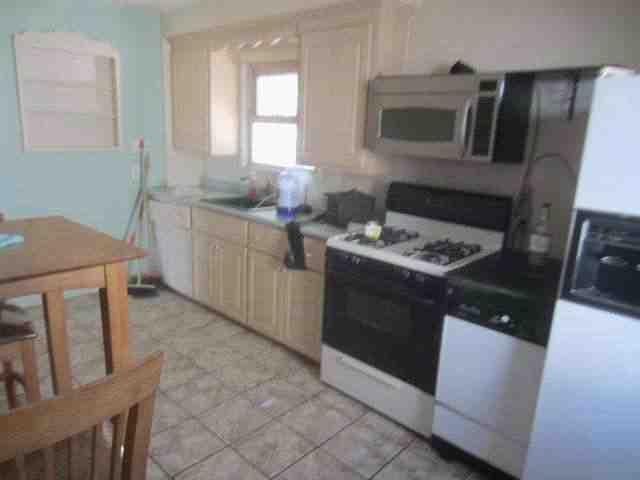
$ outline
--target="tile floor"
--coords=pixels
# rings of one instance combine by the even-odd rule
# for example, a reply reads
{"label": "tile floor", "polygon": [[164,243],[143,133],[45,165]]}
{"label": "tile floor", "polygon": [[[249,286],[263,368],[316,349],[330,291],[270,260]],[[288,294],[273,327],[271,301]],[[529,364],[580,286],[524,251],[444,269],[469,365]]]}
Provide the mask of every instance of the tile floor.
{"label": "tile floor", "polygon": [[[210,480],[227,479],[263,480],[269,478],[284,480],[361,480],[369,477],[378,480],[429,480],[482,479],[481,475],[462,464],[445,462],[431,448],[428,442],[321,382],[317,367],[284,348],[169,291],[163,290],[158,297],[145,299],[130,298],[130,312],[134,349],[139,358],[158,350],[165,351],[166,357],[155,412],[148,479]],[[72,344],[73,376],[77,383],[87,383],[105,374],[97,295],[86,295],[67,301],[67,315]],[[28,309],[27,319],[32,320],[39,334],[38,351],[43,394],[51,396],[51,385],[41,308]],[[0,394],[0,412],[6,411],[6,399]]]}

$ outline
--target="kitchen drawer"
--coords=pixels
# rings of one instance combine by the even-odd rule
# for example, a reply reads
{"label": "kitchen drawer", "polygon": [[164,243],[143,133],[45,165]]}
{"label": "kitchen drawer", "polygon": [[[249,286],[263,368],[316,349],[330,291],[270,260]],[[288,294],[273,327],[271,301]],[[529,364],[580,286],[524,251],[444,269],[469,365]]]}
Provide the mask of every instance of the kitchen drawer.
{"label": "kitchen drawer", "polygon": [[321,379],[331,385],[366,404],[410,429],[428,437],[431,436],[434,402],[432,397],[418,389],[389,375],[348,356],[326,345],[322,345],[321,362]]}
{"label": "kitchen drawer", "polygon": [[152,221],[164,227],[171,226],[187,230],[191,229],[191,208],[187,206],[177,205],[154,201],[150,201],[150,212]]}
{"label": "kitchen drawer", "polygon": [[325,273],[326,246],[326,242],[321,240],[305,237],[304,240],[304,246],[306,257],[306,265],[308,269],[321,273]]}
{"label": "kitchen drawer", "polygon": [[243,245],[247,243],[248,229],[248,221],[229,215],[222,214],[205,209],[198,208],[194,208],[192,213],[193,229],[211,235],[224,240]]}
{"label": "kitchen drawer", "polygon": [[249,248],[275,256],[282,261],[288,249],[288,240],[286,231],[276,228],[252,222],[249,225]]}

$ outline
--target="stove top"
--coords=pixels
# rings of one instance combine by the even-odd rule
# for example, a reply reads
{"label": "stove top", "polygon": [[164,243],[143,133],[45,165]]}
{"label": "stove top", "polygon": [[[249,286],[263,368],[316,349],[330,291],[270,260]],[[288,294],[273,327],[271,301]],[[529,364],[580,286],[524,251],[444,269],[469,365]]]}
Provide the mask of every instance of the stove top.
{"label": "stove top", "polygon": [[510,217],[511,198],[451,190],[392,181],[387,194],[386,209],[386,225],[379,240],[371,241],[365,237],[362,230],[332,237],[327,241],[327,246],[350,254],[356,266],[361,258],[369,258],[410,270],[435,276],[440,276],[501,250]]}
{"label": "stove top", "polygon": [[404,256],[413,258],[438,265],[445,266],[459,261],[463,259],[481,252],[483,247],[476,243],[468,243],[461,241],[455,241],[448,238],[439,240],[429,241],[421,246],[415,247],[408,250],[403,253]]}

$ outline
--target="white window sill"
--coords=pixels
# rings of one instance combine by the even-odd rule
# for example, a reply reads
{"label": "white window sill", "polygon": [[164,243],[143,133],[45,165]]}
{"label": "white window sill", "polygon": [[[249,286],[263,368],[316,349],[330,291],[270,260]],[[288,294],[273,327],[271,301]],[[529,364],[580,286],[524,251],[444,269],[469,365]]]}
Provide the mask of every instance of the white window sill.
{"label": "white window sill", "polygon": [[292,168],[309,170],[311,172],[315,171],[316,167],[307,165],[299,165],[299,164],[288,166],[282,166],[267,164],[249,162],[248,166],[251,170],[255,171],[273,173],[279,173],[287,169]]}

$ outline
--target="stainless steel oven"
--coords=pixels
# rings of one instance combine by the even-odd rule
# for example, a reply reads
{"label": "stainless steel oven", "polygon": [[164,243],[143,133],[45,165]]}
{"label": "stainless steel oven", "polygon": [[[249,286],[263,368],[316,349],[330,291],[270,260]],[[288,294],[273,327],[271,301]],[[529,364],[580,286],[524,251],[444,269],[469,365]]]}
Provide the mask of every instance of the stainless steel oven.
{"label": "stainless steel oven", "polygon": [[433,395],[435,387],[439,346],[444,314],[445,280],[342,251],[329,249],[327,255],[327,266],[325,308],[323,328],[323,343],[334,349]]}
{"label": "stainless steel oven", "polygon": [[529,119],[535,75],[530,73],[504,73],[504,74],[407,76],[379,77],[369,83],[369,94],[366,137],[368,148],[381,154],[463,160],[478,162],[504,162],[517,163],[523,160],[529,128]]}

